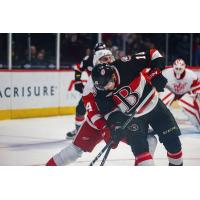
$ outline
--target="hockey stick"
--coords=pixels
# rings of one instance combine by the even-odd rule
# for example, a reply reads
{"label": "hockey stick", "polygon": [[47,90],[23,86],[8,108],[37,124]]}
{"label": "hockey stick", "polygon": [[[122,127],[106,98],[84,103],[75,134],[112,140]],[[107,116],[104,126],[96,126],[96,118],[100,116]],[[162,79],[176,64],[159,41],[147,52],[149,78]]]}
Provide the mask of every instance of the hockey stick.
{"label": "hockey stick", "polygon": [[[106,145],[99,153],[89,165],[89,166],[93,166],[96,161],[100,158],[102,154],[106,151],[106,154],[105,154],[103,159],[100,165],[102,166],[104,165],[110,151],[112,147],[113,142],[112,139],[106,144]],[[130,118],[125,122],[121,129],[122,129],[122,130],[126,128],[127,125],[131,122],[134,117],[134,114],[132,114]]]}
{"label": "hockey stick", "polygon": [[104,166],[105,163],[109,154],[111,149],[112,149],[112,143],[107,149],[107,150],[104,156],[100,165],[100,166]]}
{"label": "hockey stick", "polygon": [[[101,166],[103,166],[105,163],[109,154],[111,149],[112,149],[112,145],[113,141],[111,144],[111,146],[110,144],[107,148],[107,150],[104,156],[100,165]],[[132,120],[134,116],[134,114],[132,115],[131,116],[125,123],[122,127],[121,129],[124,130],[126,127]]]}
{"label": "hockey stick", "polygon": [[93,166],[95,162],[99,159],[99,156],[100,158],[102,154],[111,146],[112,146],[113,141],[111,139],[105,146],[98,154],[94,159],[89,165],[89,166]]}

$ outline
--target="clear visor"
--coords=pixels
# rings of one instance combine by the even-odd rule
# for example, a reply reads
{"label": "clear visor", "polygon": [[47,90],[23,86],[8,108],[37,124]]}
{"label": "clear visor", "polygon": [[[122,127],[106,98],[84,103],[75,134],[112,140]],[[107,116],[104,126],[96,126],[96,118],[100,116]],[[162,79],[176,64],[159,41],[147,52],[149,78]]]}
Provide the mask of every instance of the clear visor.
{"label": "clear visor", "polygon": [[95,86],[97,89],[102,91],[113,90],[115,86],[115,83],[113,78],[111,78],[107,83],[103,85],[99,84],[95,84]]}

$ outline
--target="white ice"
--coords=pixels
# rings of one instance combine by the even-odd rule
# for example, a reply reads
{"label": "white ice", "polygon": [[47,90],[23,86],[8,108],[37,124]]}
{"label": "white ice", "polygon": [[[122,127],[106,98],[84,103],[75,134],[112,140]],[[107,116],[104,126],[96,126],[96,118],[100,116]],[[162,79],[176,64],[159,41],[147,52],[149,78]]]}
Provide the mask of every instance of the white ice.
{"label": "white ice", "polygon": [[[8,120],[0,121],[0,166],[22,166],[27,165],[36,166],[44,165],[52,156],[70,143],[71,141],[65,139],[66,132],[74,129],[74,116],[65,116],[42,118]],[[181,139],[183,147],[183,151],[184,165],[196,166],[200,166],[200,134],[190,123],[184,115],[179,110],[175,110],[174,113],[181,129],[182,133]],[[134,166],[134,159],[129,146],[122,143],[120,143],[117,149],[111,150],[105,165],[108,166]],[[84,153],[82,157],[70,165],[74,166],[81,166],[79,165],[87,166],[105,145],[102,141],[99,145],[97,145],[92,153]],[[168,163],[165,150],[159,142],[154,156],[155,164],[156,165],[166,166]],[[101,160],[94,165],[99,165]]]}

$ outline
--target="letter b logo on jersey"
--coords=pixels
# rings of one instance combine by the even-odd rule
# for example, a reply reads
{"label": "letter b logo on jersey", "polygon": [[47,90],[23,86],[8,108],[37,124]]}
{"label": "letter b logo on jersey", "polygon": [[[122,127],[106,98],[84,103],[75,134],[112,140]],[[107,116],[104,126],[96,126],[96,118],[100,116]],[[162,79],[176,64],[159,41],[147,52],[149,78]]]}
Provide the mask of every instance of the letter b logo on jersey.
{"label": "letter b logo on jersey", "polygon": [[121,111],[125,113],[129,113],[137,104],[139,100],[139,95],[136,91],[132,92],[130,87],[129,86],[125,86],[121,88],[121,89],[114,93],[114,99],[116,102],[118,106],[121,110]]}

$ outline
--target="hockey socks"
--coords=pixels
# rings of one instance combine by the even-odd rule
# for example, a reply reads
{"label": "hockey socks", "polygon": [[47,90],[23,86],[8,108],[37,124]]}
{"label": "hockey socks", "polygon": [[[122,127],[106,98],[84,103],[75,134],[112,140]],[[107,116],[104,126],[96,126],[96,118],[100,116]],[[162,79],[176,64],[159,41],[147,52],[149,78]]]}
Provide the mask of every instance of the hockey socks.
{"label": "hockey socks", "polygon": [[141,154],[137,156],[136,155],[135,162],[135,166],[153,166],[154,164],[153,158],[152,157],[150,153],[148,152],[146,152]]}
{"label": "hockey socks", "polygon": [[182,166],[183,165],[182,152],[183,151],[178,151],[180,152],[174,153],[167,152],[167,154],[169,162],[169,166]]}
{"label": "hockey socks", "polygon": [[46,166],[57,166],[54,160],[53,159],[52,157],[46,164]]}

